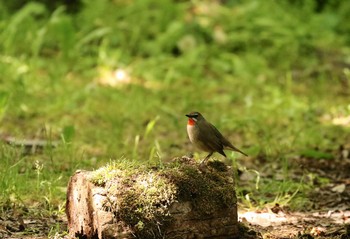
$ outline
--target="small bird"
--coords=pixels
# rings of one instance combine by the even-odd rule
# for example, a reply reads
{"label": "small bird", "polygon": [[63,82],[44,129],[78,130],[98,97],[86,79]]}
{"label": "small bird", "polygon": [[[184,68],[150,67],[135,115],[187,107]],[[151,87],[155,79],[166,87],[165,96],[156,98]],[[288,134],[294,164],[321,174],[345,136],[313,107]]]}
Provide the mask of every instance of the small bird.
{"label": "small bird", "polygon": [[187,131],[189,138],[193,145],[199,149],[209,153],[201,163],[202,164],[210,158],[214,152],[217,152],[226,157],[227,157],[223,150],[226,149],[236,151],[246,156],[249,156],[234,146],[219,132],[215,126],[210,123],[198,112],[192,112],[186,115],[188,118]]}

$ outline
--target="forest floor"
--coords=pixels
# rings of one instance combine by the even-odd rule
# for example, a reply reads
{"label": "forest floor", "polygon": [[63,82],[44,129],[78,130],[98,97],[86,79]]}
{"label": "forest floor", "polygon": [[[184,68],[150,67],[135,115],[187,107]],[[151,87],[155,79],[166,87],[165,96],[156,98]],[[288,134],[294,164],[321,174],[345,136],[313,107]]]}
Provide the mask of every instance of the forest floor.
{"label": "forest floor", "polygon": [[[239,221],[250,230],[248,234],[255,238],[267,238],[271,239],[294,238],[350,238],[350,162],[348,150],[340,150],[339,157],[333,160],[312,160],[301,157],[292,162],[301,167],[294,167],[303,170],[306,166],[309,171],[329,179],[327,185],[319,185],[315,184],[309,196],[311,206],[304,210],[298,211],[291,210],[278,204],[258,210],[254,209],[250,210],[239,210]],[[42,214],[36,211],[30,211],[30,209],[17,208],[12,208],[4,211],[0,214],[0,238],[64,238],[67,233],[67,220],[64,214],[56,216]],[[296,169],[293,173],[297,178],[301,172]],[[244,184],[244,176],[242,175],[239,184]],[[270,172],[268,172],[261,177],[269,177]]]}
{"label": "forest floor", "polygon": [[311,204],[309,207],[301,211],[293,211],[278,205],[278,204],[260,211],[243,211],[239,213],[239,220],[252,229],[264,238],[278,239],[287,238],[342,238],[340,239],[350,238],[350,166],[349,151],[346,149],[340,149],[336,158],[333,160],[320,159],[322,160],[309,159],[305,157],[296,158],[293,163],[300,166],[295,168],[294,175],[301,175],[303,170],[307,167],[307,170],[329,180],[326,184],[320,185],[315,184],[308,196]]}

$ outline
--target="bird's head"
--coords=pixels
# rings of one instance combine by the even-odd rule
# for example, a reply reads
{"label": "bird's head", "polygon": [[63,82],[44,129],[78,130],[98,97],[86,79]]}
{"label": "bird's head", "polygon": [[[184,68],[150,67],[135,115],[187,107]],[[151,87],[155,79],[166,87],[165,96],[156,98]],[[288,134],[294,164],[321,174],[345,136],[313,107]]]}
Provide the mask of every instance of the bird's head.
{"label": "bird's head", "polygon": [[198,112],[192,112],[188,114],[185,115],[188,117],[188,125],[194,125],[199,121],[204,120],[204,117]]}

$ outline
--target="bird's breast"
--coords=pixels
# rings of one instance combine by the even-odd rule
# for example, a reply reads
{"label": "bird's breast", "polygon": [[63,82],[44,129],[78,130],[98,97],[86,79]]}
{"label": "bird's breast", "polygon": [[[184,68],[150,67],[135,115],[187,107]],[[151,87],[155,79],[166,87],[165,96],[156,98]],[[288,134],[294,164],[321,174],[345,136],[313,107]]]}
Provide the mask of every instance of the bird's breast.
{"label": "bird's breast", "polygon": [[187,124],[187,132],[190,140],[193,144],[196,140],[196,137],[198,137],[198,128],[197,130],[195,125]]}
{"label": "bird's breast", "polygon": [[205,142],[202,142],[199,137],[199,130],[197,126],[195,125],[187,125],[187,132],[190,140],[193,145],[197,148],[204,151],[211,152],[211,150],[206,146]]}

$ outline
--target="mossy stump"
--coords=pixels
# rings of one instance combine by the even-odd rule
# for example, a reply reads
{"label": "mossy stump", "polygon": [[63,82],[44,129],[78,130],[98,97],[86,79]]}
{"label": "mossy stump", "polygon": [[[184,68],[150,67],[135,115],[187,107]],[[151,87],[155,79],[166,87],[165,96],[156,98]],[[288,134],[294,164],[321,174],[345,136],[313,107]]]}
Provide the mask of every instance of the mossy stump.
{"label": "mossy stump", "polygon": [[125,162],[114,162],[93,172],[81,171],[76,172],[71,178],[68,186],[66,210],[68,221],[69,232],[71,237],[86,238],[121,238],[125,239],[134,238],[165,238],[170,239],[211,238],[222,239],[238,237],[237,209],[233,175],[232,170],[221,162],[217,161],[208,162],[207,166],[201,166],[189,157],[175,158],[173,162],[161,167],[148,168],[144,166],[132,166]]}

